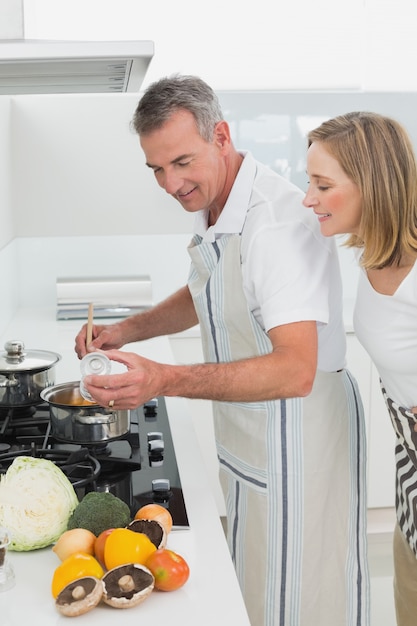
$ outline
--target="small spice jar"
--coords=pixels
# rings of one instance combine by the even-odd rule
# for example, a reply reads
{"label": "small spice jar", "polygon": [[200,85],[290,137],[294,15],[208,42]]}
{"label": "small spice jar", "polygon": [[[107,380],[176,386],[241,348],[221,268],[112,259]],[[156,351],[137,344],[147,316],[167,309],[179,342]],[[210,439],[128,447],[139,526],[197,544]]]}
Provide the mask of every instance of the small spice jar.
{"label": "small spice jar", "polygon": [[105,354],[98,352],[93,352],[85,355],[82,359],[80,365],[81,372],[80,391],[81,395],[88,401],[95,401],[85,387],[83,380],[85,376],[93,374],[98,375],[103,375],[110,374],[111,370],[111,362]]}
{"label": "small spice jar", "polygon": [[5,591],[13,587],[15,583],[15,577],[13,568],[8,557],[8,547],[10,543],[10,532],[5,528],[0,526],[0,592]]}

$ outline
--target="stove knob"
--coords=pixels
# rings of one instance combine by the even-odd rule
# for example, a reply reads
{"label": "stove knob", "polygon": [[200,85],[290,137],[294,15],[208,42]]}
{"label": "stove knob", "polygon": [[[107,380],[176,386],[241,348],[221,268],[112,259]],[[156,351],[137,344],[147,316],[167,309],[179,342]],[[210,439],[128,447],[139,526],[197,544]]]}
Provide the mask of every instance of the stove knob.
{"label": "stove knob", "polygon": [[164,502],[168,502],[173,495],[170,487],[170,483],[169,479],[161,478],[163,479],[156,479],[152,481],[152,490],[154,502],[163,504]]}
{"label": "stove knob", "polygon": [[154,453],[155,454],[163,454],[164,450],[164,441],[161,439],[155,439],[157,440],[152,440],[148,442],[148,450],[150,454]]}
{"label": "stove knob", "polygon": [[163,446],[163,433],[158,431],[154,431],[152,432],[148,432],[147,434],[148,450],[155,449],[157,449],[160,444],[161,441],[162,443],[162,448]]}
{"label": "stove knob", "polygon": [[168,495],[170,492],[170,483],[169,479],[161,478],[163,479],[156,479],[152,480],[152,491],[155,496],[161,496]]}
{"label": "stove knob", "polygon": [[158,399],[154,398],[143,405],[145,420],[150,419],[155,419],[157,415],[158,403]]}
{"label": "stove knob", "polygon": [[154,432],[150,432],[147,434],[147,438],[148,442],[154,440],[162,440],[163,438],[163,433],[158,431],[152,431]]}
{"label": "stove knob", "polygon": [[164,450],[165,446],[162,434],[161,432],[153,432],[148,434],[148,455],[149,463],[150,467],[154,468],[162,466],[164,461]]}
{"label": "stove knob", "polygon": [[163,466],[164,464],[164,457],[161,455],[150,455],[149,458],[149,467],[152,468],[158,468]]}

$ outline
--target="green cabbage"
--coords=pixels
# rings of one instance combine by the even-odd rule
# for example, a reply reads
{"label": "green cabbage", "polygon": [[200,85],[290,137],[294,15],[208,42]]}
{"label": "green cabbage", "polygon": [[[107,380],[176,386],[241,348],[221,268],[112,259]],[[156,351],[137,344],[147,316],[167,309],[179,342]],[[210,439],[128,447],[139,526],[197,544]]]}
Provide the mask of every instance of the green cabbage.
{"label": "green cabbage", "polygon": [[0,526],[4,526],[10,531],[11,537],[10,549],[17,551],[27,551],[42,548],[50,545],[56,541],[66,529],[69,517],[78,504],[78,498],[71,483],[60,468],[51,461],[44,459],[24,456],[20,456],[15,458],[5,474],[0,477]]}

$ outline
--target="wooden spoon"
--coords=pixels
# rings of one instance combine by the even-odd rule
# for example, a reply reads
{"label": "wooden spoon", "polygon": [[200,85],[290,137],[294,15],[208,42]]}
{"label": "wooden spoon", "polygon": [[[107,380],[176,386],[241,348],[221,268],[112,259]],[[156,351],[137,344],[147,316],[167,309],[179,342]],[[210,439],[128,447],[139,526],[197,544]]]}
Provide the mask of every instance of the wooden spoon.
{"label": "wooden spoon", "polygon": [[93,325],[93,303],[90,303],[88,309],[88,316],[87,329],[86,342],[86,346],[87,346],[91,343],[92,339]]}

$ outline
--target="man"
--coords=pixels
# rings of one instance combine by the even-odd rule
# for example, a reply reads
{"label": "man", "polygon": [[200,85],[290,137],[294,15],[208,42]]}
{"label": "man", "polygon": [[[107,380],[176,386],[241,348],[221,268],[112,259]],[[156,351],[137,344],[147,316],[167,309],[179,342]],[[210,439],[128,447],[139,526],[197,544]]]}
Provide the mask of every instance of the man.
{"label": "man", "polygon": [[[212,399],[221,480],[226,499],[229,545],[252,625],[367,626],[369,606],[365,511],[365,445],[363,416],[356,384],[345,368],[345,343],[338,258],[333,241],[322,237],[315,217],[302,207],[303,193],[289,182],[235,148],[215,94],[200,78],[176,75],[151,84],[139,102],[132,121],[149,166],[159,185],[187,210],[196,214],[195,235],[189,247],[191,266],[188,284],[151,310],[109,326],[95,325],[88,350],[105,349],[109,358],[127,365],[126,374],[86,377],[83,384],[99,404],[131,409],[158,395]],[[205,364],[173,366],[147,360],[136,354],[116,350],[127,343],[184,330],[200,323]],[[76,350],[80,358],[86,353],[86,326],[76,338]]]}

